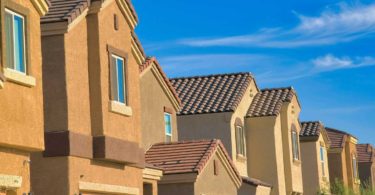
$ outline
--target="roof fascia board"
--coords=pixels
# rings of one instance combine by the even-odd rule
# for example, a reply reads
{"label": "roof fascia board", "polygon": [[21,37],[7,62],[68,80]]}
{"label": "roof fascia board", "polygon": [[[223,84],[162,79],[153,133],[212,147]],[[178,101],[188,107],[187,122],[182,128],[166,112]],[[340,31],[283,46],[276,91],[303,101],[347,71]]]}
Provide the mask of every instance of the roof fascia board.
{"label": "roof fascia board", "polygon": [[[137,25],[137,20],[132,13],[132,12],[126,0],[116,0],[116,1],[118,4],[121,11],[125,17],[128,22],[129,27],[133,30],[134,30]],[[108,1],[115,1],[113,0],[105,0]]]}
{"label": "roof fascia board", "polygon": [[42,16],[46,15],[47,11],[48,13],[49,6],[47,1],[45,0],[31,0],[32,3],[38,12],[40,16]]}
{"label": "roof fascia board", "polygon": [[163,172],[162,171],[157,169],[145,168],[143,171],[143,178],[146,179],[154,180],[159,181],[163,175]]}
{"label": "roof fascia board", "polygon": [[142,65],[145,61],[146,60],[137,44],[133,37],[132,36],[131,45],[131,49],[134,56],[138,65]]}

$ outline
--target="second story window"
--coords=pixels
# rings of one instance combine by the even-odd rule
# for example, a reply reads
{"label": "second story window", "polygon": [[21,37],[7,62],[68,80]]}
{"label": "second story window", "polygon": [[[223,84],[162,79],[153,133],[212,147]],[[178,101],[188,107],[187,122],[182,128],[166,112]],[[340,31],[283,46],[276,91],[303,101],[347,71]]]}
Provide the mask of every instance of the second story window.
{"label": "second story window", "polygon": [[164,113],[165,129],[165,141],[167,142],[171,142],[172,140],[172,126],[171,122],[172,118],[171,119],[171,114],[167,113]]}
{"label": "second story window", "polygon": [[26,74],[26,63],[25,46],[26,48],[25,41],[25,20],[23,16],[7,9],[5,11],[5,28],[6,50],[6,64],[7,68]]}
{"label": "second story window", "polygon": [[292,145],[293,155],[293,159],[298,160],[299,160],[299,151],[298,136],[297,131],[293,130],[292,131]]}
{"label": "second story window", "polygon": [[357,165],[357,160],[354,154],[352,157],[352,164],[353,174],[353,178],[358,178]]}
{"label": "second story window", "polygon": [[236,138],[236,146],[237,154],[244,156],[245,156],[245,137],[244,130],[242,126],[236,126],[235,134]]}
{"label": "second story window", "polygon": [[116,101],[123,104],[127,104],[126,83],[126,74],[125,69],[124,58],[114,55],[111,56],[112,59],[111,68],[111,82],[112,100]]}
{"label": "second story window", "polygon": [[325,160],[324,155],[325,157],[325,152],[324,152],[325,150],[323,146],[320,146],[320,158],[322,171],[322,175],[325,176]]}

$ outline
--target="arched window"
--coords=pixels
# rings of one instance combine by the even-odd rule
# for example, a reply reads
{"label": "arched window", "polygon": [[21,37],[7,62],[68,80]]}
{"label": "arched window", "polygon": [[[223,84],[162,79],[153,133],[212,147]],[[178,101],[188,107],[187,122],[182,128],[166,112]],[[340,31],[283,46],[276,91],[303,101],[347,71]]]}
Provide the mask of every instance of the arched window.
{"label": "arched window", "polygon": [[299,138],[298,138],[299,136],[296,128],[294,124],[293,124],[291,129],[292,145],[293,155],[293,159],[298,160],[300,159],[299,146]]}

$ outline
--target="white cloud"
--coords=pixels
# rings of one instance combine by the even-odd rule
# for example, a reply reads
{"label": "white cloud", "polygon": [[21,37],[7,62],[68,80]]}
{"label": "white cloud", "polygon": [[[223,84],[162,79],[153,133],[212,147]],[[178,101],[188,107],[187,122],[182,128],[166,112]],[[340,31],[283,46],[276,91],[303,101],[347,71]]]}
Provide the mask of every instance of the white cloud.
{"label": "white cloud", "polygon": [[375,58],[369,56],[361,57],[356,57],[352,58],[348,57],[337,57],[331,54],[327,54],[327,55],[319,57],[313,60],[312,61],[312,62],[315,66],[316,69],[320,71],[327,71],[331,70],[340,69],[357,68],[367,66],[374,66],[375,64]]}
{"label": "white cloud", "polygon": [[281,48],[289,48],[309,46],[329,45],[344,42],[349,42],[369,35],[375,32],[375,4],[367,5],[353,5],[341,4],[336,12],[332,8],[324,10],[319,16],[314,17],[296,14],[299,19],[299,23],[295,27],[288,29],[279,28],[267,29],[262,29],[255,33],[244,35],[224,37],[214,38],[196,38],[180,40],[177,42],[184,45],[199,47],[224,46],[239,47],[258,47]]}

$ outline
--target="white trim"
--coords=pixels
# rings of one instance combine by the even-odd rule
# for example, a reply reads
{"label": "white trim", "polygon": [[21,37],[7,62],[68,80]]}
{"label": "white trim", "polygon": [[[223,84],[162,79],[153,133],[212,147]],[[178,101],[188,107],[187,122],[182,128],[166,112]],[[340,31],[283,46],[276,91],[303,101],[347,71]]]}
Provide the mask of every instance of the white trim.
{"label": "white trim", "polygon": [[82,192],[90,192],[99,193],[112,194],[131,195],[138,195],[140,194],[140,190],[137,188],[124,186],[116,185],[102,184],[98,183],[84,182],[80,181],[79,184],[79,190]]}
{"label": "white trim", "polygon": [[159,181],[163,175],[163,171],[156,169],[149,168],[145,168],[144,170],[143,168],[143,178],[146,179],[156,180]]}
{"label": "white trim", "polygon": [[109,104],[109,110],[112,112],[126,116],[132,116],[133,112],[132,114],[132,108],[120,102],[116,101],[110,101]]}
{"label": "white trim", "polygon": [[18,84],[20,84],[28,87],[32,87],[36,85],[36,80],[34,77],[23,74],[20,72],[9,68],[5,68],[4,71],[4,75],[7,79],[8,82],[8,80]]}

